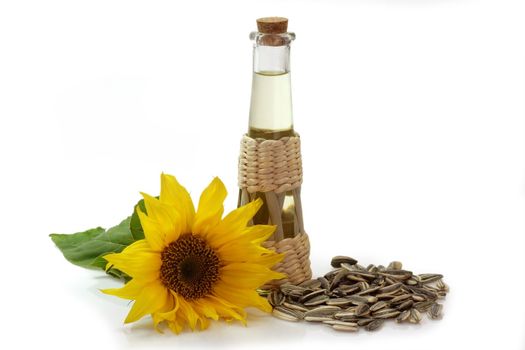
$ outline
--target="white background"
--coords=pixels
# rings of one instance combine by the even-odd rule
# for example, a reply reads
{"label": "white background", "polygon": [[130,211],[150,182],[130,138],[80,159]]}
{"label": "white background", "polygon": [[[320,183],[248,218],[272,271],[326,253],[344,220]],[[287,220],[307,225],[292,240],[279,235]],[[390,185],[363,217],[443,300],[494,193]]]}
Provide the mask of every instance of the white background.
{"label": "white background", "polygon": [[[129,1],[98,0],[84,1],[18,1],[0,1],[0,105],[1,281],[1,348],[107,349],[196,348],[207,346],[222,348],[270,348],[291,347],[374,349],[525,349],[524,255],[525,7],[522,1],[427,0],[311,1]],[[205,333],[157,334],[149,328],[149,320],[129,327],[121,324],[130,307],[126,301],[102,295],[97,289],[119,285],[101,273],[83,270],[66,262],[47,236],[51,232],[69,233],[97,226],[111,227],[129,214],[141,191],[158,194],[160,171],[175,174],[196,199],[213,176],[221,176],[230,193],[225,206],[230,210],[236,206],[236,166],[240,137],[247,127],[251,78],[251,43],[248,38],[258,16],[286,15],[298,37],[293,46],[292,65],[295,126],[302,136],[304,164],[303,207],[312,246],[312,264],[315,275],[326,273],[332,255],[347,253],[366,265],[399,260],[416,273],[441,272],[452,289],[444,304],[444,319],[415,326],[388,323],[377,333],[341,334],[319,325],[288,323],[254,312],[247,327],[215,323]]]}

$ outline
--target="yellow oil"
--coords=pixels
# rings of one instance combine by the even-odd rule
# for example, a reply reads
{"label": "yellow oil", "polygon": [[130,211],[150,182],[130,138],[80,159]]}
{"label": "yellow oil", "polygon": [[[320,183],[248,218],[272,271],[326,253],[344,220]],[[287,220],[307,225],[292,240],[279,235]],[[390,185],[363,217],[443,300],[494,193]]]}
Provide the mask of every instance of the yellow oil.
{"label": "yellow oil", "polygon": [[[253,138],[260,138],[274,140],[294,135],[292,113],[291,88],[290,77],[289,73],[266,71],[264,72],[254,72],[252,83],[252,90],[249,125],[249,130],[248,135]],[[281,213],[282,238],[290,238],[295,236],[299,232],[299,228],[293,192],[289,191],[285,193]],[[262,198],[264,204],[253,219],[253,224],[276,224],[272,222],[266,194],[262,192],[256,192],[251,199]],[[241,191],[239,194],[239,205],[243,205],[247,203],[249,199],[242,200]]]}

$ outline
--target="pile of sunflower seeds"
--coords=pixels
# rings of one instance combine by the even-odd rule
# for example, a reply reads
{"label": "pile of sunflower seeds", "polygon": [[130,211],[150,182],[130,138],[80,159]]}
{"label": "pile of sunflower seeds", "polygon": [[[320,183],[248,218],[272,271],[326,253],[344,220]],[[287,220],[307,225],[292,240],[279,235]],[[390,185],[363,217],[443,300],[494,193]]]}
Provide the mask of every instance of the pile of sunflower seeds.
{"label": "pile of sunflower seeds", "polygon": [[301,321],[324,323],[336,330],[354,332],[362,327],[369,331],[378,330],[387,319],[394,319],[398,322],[420,323],[423,313],[427,313],[430,319],[441,319],[443,306],[437,301],[444,298],[449,290],[448,286],[444,283],[440,274],[415,274],[402,268],[401,262],[393,261],[387,267],[371,265],[364,267],[358,264],[356,259],[345,256],[335,256],[330,263],[335,268],[322,277],[305,281],[299,285],[284,284],[278,289],[264,292],[273,308],[273,316],[288,321]]}

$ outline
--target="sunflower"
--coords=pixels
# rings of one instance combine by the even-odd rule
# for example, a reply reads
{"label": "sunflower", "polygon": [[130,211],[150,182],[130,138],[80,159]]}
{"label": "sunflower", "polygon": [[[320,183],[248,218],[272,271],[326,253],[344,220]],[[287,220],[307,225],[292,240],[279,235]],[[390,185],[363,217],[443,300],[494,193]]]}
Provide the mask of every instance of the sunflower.
{"label": "sunflower", "polygon": [[146,211],[136,209],[144,231],[145,239],[139,240],[128,246],[120,253],[112,253],[103,257],[108,261],[107,268],[114,267],[133,277],[123,288],[102,290],[104,293],[135,301],[124,322],[131,323],[151,314],[155,329],[160,330],[160,324],[165,323],[174,332],[178,334],[188,325],[192,330],[208,328],[210,319],[238,320],[246,325],[246,313],[244,308],[252,306],[267,312],[272,311],[269,303],[257,293],[256,288],[273,279],[282,279],[285,275],[271,270],[272,266],[281,260],[282,256],[262,247],[262,243],[274,232],[276,226],[268,225],[246,226],[263,203],[260,199],[234,210],[223,218],[223,202],[227,194],[225,187],[219,178],[214,178],[201,195],[196,213],[190,196],[186,189],[180,185],[174,176],[161,174],[161,193],[158,199],[142,192]]}

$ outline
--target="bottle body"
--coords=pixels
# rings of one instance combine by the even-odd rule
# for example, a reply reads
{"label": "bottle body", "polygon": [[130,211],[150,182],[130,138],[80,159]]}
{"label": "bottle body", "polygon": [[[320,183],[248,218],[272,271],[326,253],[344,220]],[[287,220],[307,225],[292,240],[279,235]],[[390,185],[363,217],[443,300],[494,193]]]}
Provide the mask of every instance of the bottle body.
{"label": "bottle body", "polygon": [[[291,81],[289,60],[290,44],[295,36],[291,32],[278,35],[270,35],[259,33],[252,33],[252,38],[255,42],[254,47],[254,63],[249,120],[248,136],[254,139],[277,140],[294,136],[291,88]],[[302,214],[295,204],[299,199],[299,189],[295,189],[278,193],[272,191],[247,193],[241,189],[239,195],[239,205],[243,205],[258,198],[262,199],[263,205],[253,219],[253,224],[272,224],[278,226],[271,240],[278,240],[294,237],[302,231]]]}

